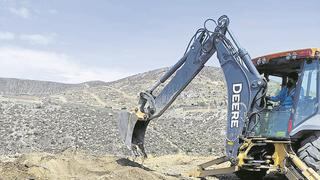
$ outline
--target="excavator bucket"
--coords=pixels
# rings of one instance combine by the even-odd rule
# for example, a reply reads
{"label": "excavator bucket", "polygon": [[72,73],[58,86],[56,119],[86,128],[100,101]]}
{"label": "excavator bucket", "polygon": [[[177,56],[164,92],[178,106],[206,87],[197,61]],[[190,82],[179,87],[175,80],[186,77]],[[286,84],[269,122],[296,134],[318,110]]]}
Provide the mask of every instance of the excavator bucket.
{"label": "excavator bucket", "polygon": [[120,134],[121,137],[127,147],[133,152],[135,156],[139,156],[141,155],[145,157],[146,157],[146,154],[144,148],[144,140],[146,129],[148,125],[149,121],[144,121],[139,119],[136,114],[132,112],[122,111],[119,113],[118,120],[118,126]]}

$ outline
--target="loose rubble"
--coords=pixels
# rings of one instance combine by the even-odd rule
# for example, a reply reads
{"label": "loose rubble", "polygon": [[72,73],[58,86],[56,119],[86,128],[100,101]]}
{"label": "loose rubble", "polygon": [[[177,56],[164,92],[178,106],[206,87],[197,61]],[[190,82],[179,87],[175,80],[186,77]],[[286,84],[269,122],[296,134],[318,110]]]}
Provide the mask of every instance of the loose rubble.
{"label": "loose rubble", "polygon": [[[23,80],[1,79],[1,83],[6,86],[0,87],[0,155],[39,152],[57,153],[69,149],[79,149],[87,151],[93,154],[131,155],[119,137],[117,127],[117,114],[122,108],[131,109],[137,104],[137,94],[151,86],[167,70],[166,68],[140,74],[109,83],[99,82],[90,82],[74,85]],[[226,110],[226,91],[222,73],[220,69],[207,66],[194,80],[163,115],[162,117],[151,122],[146,135],[146,147],[147,153],[157,155],[184,153],[198,155],[223,155],[224,145]]]}

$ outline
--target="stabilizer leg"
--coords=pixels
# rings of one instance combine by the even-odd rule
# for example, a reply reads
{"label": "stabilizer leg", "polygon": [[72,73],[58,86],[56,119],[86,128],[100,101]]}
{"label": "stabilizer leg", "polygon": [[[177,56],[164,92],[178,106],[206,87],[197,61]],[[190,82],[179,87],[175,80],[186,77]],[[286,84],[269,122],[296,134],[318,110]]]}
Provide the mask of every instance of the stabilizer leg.
{"label": "stabilizer leg", "polygon": [[202,164],[198,165],[196,169],[192,170],[186,174],[188,175],[186,176],[193,177],[197,177],[199,178],[209,176],[220,175],[233,173],[237,171],[238,169],[238,167],[237,166],[233,166],[221,168],[213,169],[204,169],[214,165],[218,165],[230,161],[228,160],[230,159],[225,156],[224,156],[217,159],[212,160]]}

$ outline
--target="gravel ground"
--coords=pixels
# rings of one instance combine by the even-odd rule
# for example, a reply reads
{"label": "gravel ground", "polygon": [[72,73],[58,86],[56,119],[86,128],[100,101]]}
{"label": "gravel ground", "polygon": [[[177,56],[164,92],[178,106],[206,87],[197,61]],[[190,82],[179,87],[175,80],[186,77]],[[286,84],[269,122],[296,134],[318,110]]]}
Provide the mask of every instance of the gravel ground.
{"label": "gravel ground", "polygon": [[[7,86],[0,88],[0,121],[1,125],[0,130],[0,154],[9,154],[37,152],[45,152],[56,153],[69,148],[85,150],[95,154],[104,154],[129,155],[130,153],[123,144],[119,136],[117,128],[117,114],[121,108],[131,109],[136,105],[138,93],[150,87],[167,69],[162,69],[136,75],[110,83],[96,82],[91,82],[74,85],[44,82],[9,79],[2,79],[1,83]],[[225,88],[221,72],[218,68],[209,68],[204,69],[177,99],[175,103],[167,110],[162,117],[151,122],[148,128],[145,141],[147,153],[157,155],[172,154],[180,152],[198,155],[223,155],[226,112]],[[39,88],[43,82],[43,87]]]}

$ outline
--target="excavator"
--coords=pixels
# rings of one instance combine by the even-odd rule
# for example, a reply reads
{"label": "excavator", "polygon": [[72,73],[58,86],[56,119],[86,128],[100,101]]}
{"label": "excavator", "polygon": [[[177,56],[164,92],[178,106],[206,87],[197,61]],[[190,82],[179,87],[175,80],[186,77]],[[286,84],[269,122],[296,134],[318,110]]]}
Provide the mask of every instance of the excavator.
{"label": "excavator", "polygon": [[[118,125],[120,134],[126,146],[130,149],[134,156],[140,156],[147,157],[144,146],[145,133],[151,120],[155,120],[162,115],[186,87],[197,75],[212,56],[216,53],[227,84],[227,126],[226,131],[225,156],[199,165],[188,174],[193,177],[203,178],[209,176],[215,176],[225,174],[234,173],[241,179],[261,179],[270,172],[280,173],[290,179],[301,179],[320,180],[320,136],[319,83],[319,69],[320,49],[314,48],[295,50],[267,55],[252,59],[246,50],[242,48],[229,27],[229,18],[224,14],[217,21],[210,19],[206,20],[203,28],[198,29],[191,39],[182,58],[167,71],[150,89],[140,92],[138,106],[129,112],[124,110],[119,113]],[[279,82],[279,87],[285,88],[290,73],[297,73],[298,77],[293,100],[292,107],[288,109],[278,108],[278,104],[268,101],[267,95],[269,85],[275,82]],[[229,162],[229,166],[221,168],[211,168],[216,165]],[[215,26],[211,31],[208,27],[209,22]]]}

